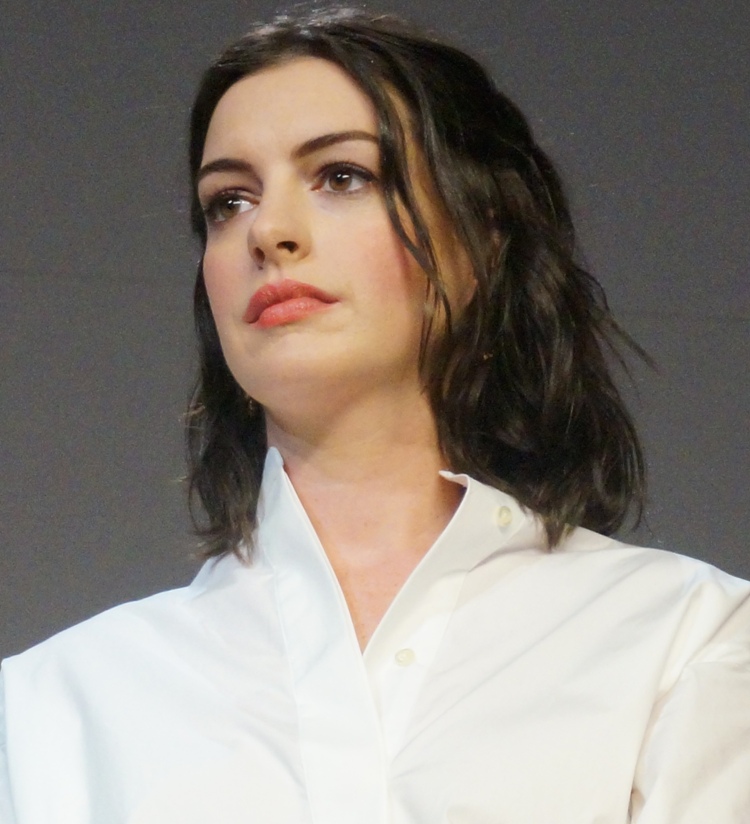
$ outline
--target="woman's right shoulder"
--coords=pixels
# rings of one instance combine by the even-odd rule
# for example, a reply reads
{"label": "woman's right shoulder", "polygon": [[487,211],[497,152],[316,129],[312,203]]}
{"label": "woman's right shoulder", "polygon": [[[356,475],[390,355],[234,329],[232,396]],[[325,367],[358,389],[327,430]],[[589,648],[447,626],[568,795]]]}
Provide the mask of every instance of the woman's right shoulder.
{"label": "woman's right shoulder", "polygon": [[114,648],[143,642],[144,638],[158,635],[161,623],[186,613],[185,605],[190,598],[190,586],[161,592],[140,599],[119,604],[58,632],[41,642],[20,653],[5,659],[2,663],[3,673],[20,671],[37,672],[59,661],[85,657],[108,656]]}
{"label": "woman's right shoulder", "polygon": [[[162,659],[168,650],[191,645],[211,644],[214,631],[216,593],[237,590],[239,580],[245,589],[252,588],[252,569],[231,555],[207,561],[190,585],[157,593],[144,598],[119,604],[61,631],[21,653],[5,659],[1,664],[5,679],[37,679],[54,671],[66,670],[80,672],[90,669],[117,668],[147,664],[149,658]],[[246,596],[252,601],[252,593],[248,591]]]}

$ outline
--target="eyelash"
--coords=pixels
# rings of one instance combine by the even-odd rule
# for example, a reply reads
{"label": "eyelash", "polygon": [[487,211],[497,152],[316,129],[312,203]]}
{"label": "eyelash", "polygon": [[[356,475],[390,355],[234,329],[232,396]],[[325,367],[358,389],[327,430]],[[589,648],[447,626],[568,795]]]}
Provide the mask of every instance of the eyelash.
{"label": "eyelash", "polygon": [[[367,169],[358,165],[346,162],[335,162],[325,166],[316,174],[314,189],[336,197],[352,197],[358,194],[369,185],[376,182],[376,175]],[[239,212],[221,217],[221,210],[234,204],[245,203],[251,209],[257,205],[256,196],[249,193],[245,190],[235,188],[222,190],[211,196],[202,208],[207,224],[211,225],[225,223],[237,214],[249,210],[245,208]],[[332,190],[323,190],[324,185],[332,179],[336,174],[347,175],[349,180],[358,179],[362,181],[361,185],[352,190],[346,189],[340,191]]]}

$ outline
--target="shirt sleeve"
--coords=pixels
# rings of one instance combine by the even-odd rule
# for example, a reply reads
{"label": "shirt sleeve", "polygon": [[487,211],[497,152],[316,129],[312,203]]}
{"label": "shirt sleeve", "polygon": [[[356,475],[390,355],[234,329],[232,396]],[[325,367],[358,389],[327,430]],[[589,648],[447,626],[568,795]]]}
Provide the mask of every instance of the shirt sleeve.
{"label": "shirt sleeve", "polygon": [[706,648],[684,668],[678,679],[655,708],[636,772],[632,803],[632,823],[640,824],[750,824],[750,610],[741,608]]}
{"label": "shirt sleeve", "polygon": [[5,707],[4,688],[2,671],[0,671],[0,823],[5,824],[15,824],[16,820],[12,802],[9,770],[7,752],[7,742],[5,716]]}

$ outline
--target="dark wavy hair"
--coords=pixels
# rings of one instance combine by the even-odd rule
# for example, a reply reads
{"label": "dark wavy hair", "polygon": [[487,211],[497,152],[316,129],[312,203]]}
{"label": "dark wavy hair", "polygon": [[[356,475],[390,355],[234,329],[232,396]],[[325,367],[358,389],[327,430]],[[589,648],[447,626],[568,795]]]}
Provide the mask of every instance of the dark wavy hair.
{"label": "dark wavy hair", "polygon": [[[636,431],[610,373],[623,345],[644,354],[614,321],[599,283],[578,263],[573,224],[558,174],[534,139],[526,119],[473,58],[391,16],[375,16],[353,10],[329,10],[283,17],[256,27],[230,47],[206,70],[193,105],[190,128],[190,171],[193,183],[192,226],[205,247],[206,225],[194,187],[209,123],[220,97],[240,78],[301,56],[319,57],[340,66],[372,102],[378,120],[383,196],[395,230],[429,278],[431,298],[446,319],[437,333],[426,314],[422,337],[421,376],[437,422],[439,442],[448,466],[507,492],[543,518],[549,547],[554,547],[570,527],[581,525],[606,534],[618,529],[630,511],[640,518],[645,496],[644,462]],[[200,266],[193,298],[201,368],[186,418],[191,514],[208,556],[251,546],[267,442],[262,408],[249,402],[224,362]],[[414,140],[422,153],[436,193],[470,259],[477,285],[473,299],[459,317],[452,317],[430,233],[415,196],[406,161],[406,141]]]}

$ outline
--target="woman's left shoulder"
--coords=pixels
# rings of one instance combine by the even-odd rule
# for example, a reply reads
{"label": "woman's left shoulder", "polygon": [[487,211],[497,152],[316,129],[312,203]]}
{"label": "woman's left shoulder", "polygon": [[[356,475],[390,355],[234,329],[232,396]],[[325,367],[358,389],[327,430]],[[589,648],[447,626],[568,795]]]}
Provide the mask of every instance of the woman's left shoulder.
{"label": "woman's left shoulder", "polygon": [[691,589],[704,587],[724,589],[729,593],[750,593],[750,581],[735,576],[706,561],[670,550],[631,543],[611,536],[605,536],[587,529],[580,527],[572,530],[556,550],[570,557],[580,553],[589,555],[602,565],[616,567],[627,567],[633,570],[642,570],[643,575],[664,576]]}
{"label": "woman's left shoulder", "polygon": [[667,550],[631,544],[580,528],[573,530],[552,554],[559,556],[563,564],[587,569],[580,574],[598,576],[611,595],[619,593],[638,605],[639,611],[678,615],[683,629],[689,629],[694,636],[702,635],[706,642],[715,637],[742,639],[742,643],[750,645],[750,582],[734,576],[705,561]]}

